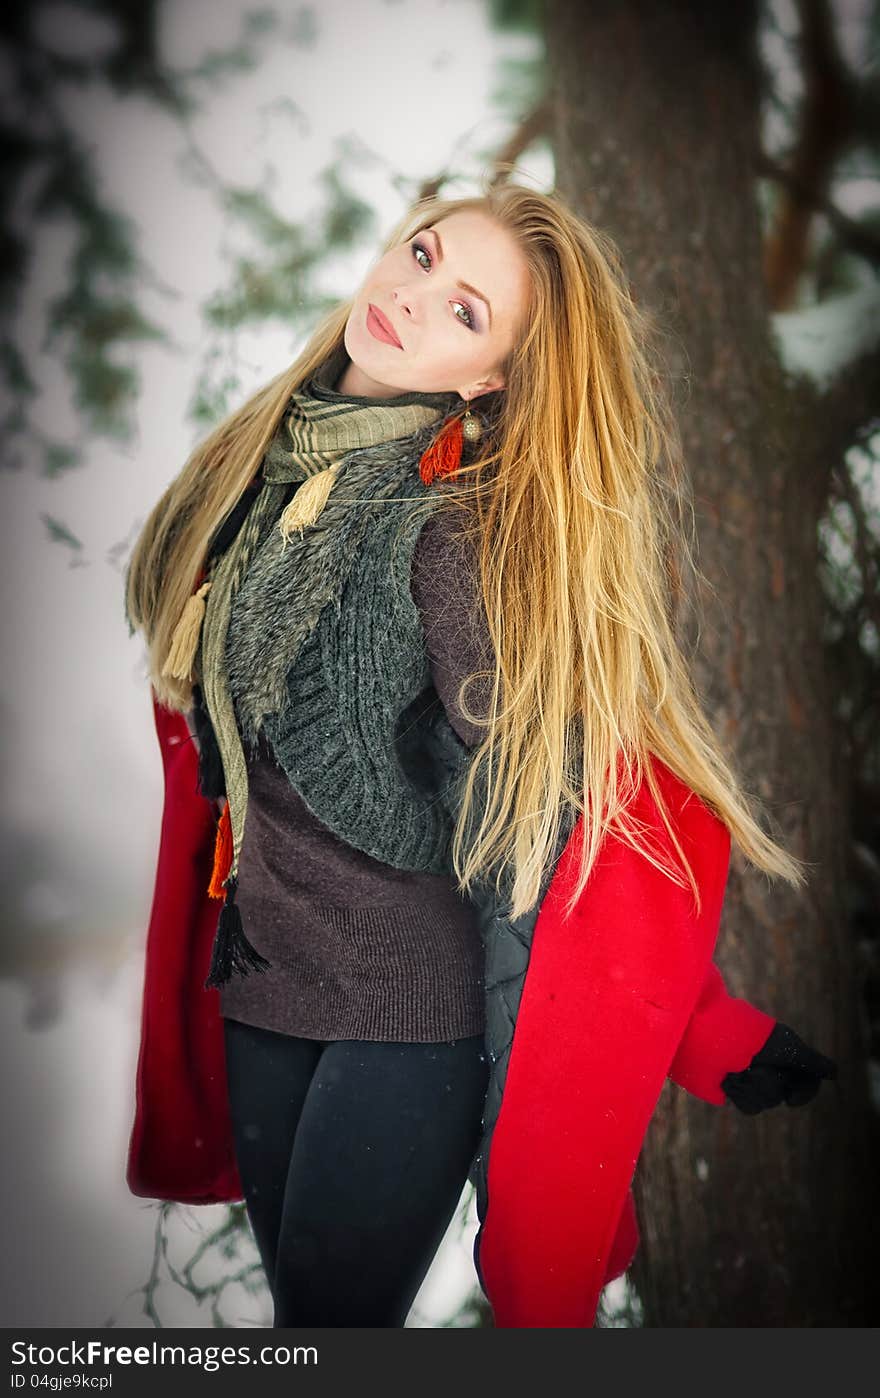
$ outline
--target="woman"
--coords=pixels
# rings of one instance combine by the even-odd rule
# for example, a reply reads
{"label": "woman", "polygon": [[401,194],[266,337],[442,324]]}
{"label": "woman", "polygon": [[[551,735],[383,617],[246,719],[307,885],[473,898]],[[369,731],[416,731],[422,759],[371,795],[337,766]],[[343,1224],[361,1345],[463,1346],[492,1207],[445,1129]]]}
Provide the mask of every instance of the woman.
{"label": "woman", "polygon": [[801,886],[800,865],[761,829],[698,703],[671,629],[668,579],[689,553],[673,523],[675,432],[650,361],[650,323],[632,302],[613,245],[553,197],[507,183],[475,199],[422,201],[401,221],[355,297],[327,316],[295,363],[213,431],[159,500],[134,549],[126,586],[128,625],[144,629],[166,775],[166,813],[148,945],[138,1100],[127,1178],[137,1194],[202,1201],[244,1197],[275,1304],[275,1325],[401,1326],[469,1178],[476,1184],[480,1226],[473,1257],[498,1326],[591,1326],[601,1286],[630,1263],[638,1236],[629,1187],[642,1139],[666,1075],[707,1101],[748,1110],[809,1101],[836,1067],[767,1013],[728,995],[713,962],[731,839],[757,867]]}

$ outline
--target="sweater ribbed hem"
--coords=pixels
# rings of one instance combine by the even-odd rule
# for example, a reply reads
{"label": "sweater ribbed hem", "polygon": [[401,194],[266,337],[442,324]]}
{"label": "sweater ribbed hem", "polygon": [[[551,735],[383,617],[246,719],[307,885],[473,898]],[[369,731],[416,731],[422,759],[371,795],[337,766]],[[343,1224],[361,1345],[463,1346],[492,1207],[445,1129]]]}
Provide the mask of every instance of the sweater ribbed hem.
{"label": "sweater ribbed hem", "polygon": [[268,971],[235,978],[220,990],[222,1015],[278,1032],[325,1040],[348,1038],[379,1041],[438,1042],[479,1034],[485,1029],[483,952],[478,933],[463,938],[461,928],[437,910],[416,906],[385,907],[313,907],[308,924],[297,937],[296,928],[268,908],[264,917],[255,917],[252,906],[247,922],[248,940],[273,963]]}
{"label": "sweater ribbed hem", "polygon": [[439,1030],[418,1028],[415,1032],[372,1033],[370,1023],[353,1018],[350,1025],[342,1025],[331,1032],[307,1019],[290,1021],[287,1017],[277,1017],[268,1013],[268,1007],[261,1004],[250,1007],[245,1004],[227,1009],[222,1003],[220,1013],[223,1018],[233,1019],[252,1026],[291,1036],[331,1042],[350,1039],[376,1042],[425,1043],[451,1043],[461,1039],[485,1034],[485,1016],[461,1022],[460,1028],[456,1023]]}

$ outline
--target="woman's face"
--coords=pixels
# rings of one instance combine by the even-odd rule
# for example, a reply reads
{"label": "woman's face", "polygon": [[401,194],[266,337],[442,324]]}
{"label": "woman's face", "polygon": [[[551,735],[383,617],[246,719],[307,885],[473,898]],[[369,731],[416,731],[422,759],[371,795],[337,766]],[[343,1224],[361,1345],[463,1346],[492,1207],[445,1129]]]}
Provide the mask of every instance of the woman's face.
{"label": "woman's face", "polygon": [[[467,400],[504,386],[498,367],[512,348],[528,307],[529,279],[526,262],[512,235],[491,217],[478,210],[463,210],[450,214],[384,255],[369,271],[358,293],[345,328],[344,343],[351,362],[336,387],[339,392],[360,396],[391,397],[404,392],[457,392]],[[377,337],[383,317],[399,343]],[[380,313],[378,325],[371,307]]]}

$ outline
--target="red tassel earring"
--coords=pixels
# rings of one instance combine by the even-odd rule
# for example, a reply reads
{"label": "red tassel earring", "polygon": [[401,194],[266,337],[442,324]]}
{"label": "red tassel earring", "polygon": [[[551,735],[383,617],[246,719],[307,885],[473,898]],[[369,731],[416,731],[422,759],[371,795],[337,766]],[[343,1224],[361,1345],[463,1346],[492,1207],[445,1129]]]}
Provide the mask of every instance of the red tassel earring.
{"label": "red tassel earring", "polygon": [[466,401],[466,411],[463,418],[456,416],[446,423],[420,460],[420,475],[424,485],[430,485],[436,477],[454,477],[460,464],[464,439],[474,443],[482,436],[482,423]]}
{"label": "red tassel earring", "polygon": [[420,460],[420,475],[424,484],[429,487],[436,477],[453,477],[460,463],[463,443],[462,425],[460,417],[453,417],[443,428],[423,454]]}

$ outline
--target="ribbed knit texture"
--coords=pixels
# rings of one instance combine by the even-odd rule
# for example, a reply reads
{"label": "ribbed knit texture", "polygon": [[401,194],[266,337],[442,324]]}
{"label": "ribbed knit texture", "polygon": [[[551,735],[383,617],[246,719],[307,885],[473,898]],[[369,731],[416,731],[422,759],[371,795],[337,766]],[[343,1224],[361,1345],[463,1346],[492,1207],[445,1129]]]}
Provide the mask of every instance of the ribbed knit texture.
{"label": "ribbed knit texture", "polygon": [[[353,561],[338,615],[335,607],[326,607],[287,677],[287,702],[281,714],[268,716],[264,726],[277,758],[300,795],[324,825],[371,856],[399,868],[438,873],[448,872],[452,824],[448,810],[410,779],[413,763],[424,769],[431,763],[425,744],[432,721],[419,713],[417,703],[431,679],[421,622],[409,590],[412,551],[423,518],[388,512],[374,519],[369,535]],[[425,488],[418,482],[400,481],[398,493],[422,494]],[[398,746],[398,729],[405,735]]]}
{"label": "ribbed knit texture", "polygon": [[[275,532],[255,552],[248,574],[236,593],[228,626],[225,665],[237,722],[244,735],[264,731],[289,779],[316,817],[335,833],[373,857],[398,868],[448,874],[453,820],[444,801],[437,799],[431,773],[444,785],[463,756],[462,745],[441,715],[414,713],[430,678],[424,633],[409,587],[413,547],[430,514],[444,504],[440,491],[421,482],[417,463],[432,434],[427,428],[411,437],[349,454],[317,528],[306,533],[306,547],[279,548]],[[316,595],[324,600],[316,622],[312,620]],[[456,584],[438,577],[438,588]]]}
{"label": "ribbed knit texture", "polygon": [[[458,628],[472,605],[473,582],[456,541],[463,517],[442,507],[449,488],[423,485],[418,461],[433,435],[433,422],[406,437],[348,453],[324,511],[303,541],[281,541],[275,524],[291,494],[275,496],[255,529],[255,515],[242,512],[236,524],[249,546],[230,550],[247,564],[231,588],[222,666],[241,755],[248,812],[239,847],[237,905],[247,937],[270,964],[267,971],[234,978],[220,989],[222,1013],[263,1027],[314,1038],[354,1037],[428,1042],[480,1033],[484,1026],[483,948],[474,905],[456,890],[450,859],[452,826],[446,792],[481,733],[457,712],[453,692],[463,675],[488,664],[484,635],[468,650]],[[283,420],[262,464],[261,477],[293,439],[289,415]],[[445,618],[440,640],[432,627],[435,611]],[[318,391],[334,398],[325,373]]]}
{"label": "ribbed knit texture", "polygon": [[[238,901],[250,940],[273,965],[264,975],[236,978],[221,990],[221,1013],[260,1027],[324,1041],[342,1037],[425,1042],[447,1040],[484,1031],[484,957],[479,924],[470,900],[460,897],[451,877],[399,870],[373,859],[336,837],[313,816],[276,762],[265,736],[249,759],[249,814],[241,856]],[[413,556],[412,593],[424,627],[433,684],[425,693],[425,704],[444,709],[462,742],[474,746],[483,730],[463,716],[455,699],[461,679],[488,666],[488,637],[477,604],[473,557],[446,514],[435,514],[421,530]],[[469,706],[479,714],[486,711],[488,689],[474,684],[468,691]],[[454,579],[455,587],[437,588],[438,577]]]}
{"label": "ribbed knit texture", "polygon": [[[287,646],[280,648],[265,631],[251,630],[258,643],[261,672],[267,655],[276,659],[275,692],[277,701],[280,662],[289,668],[326,602],[336,595],[346,572],[349,555],[368,521],[363,505],[369,498],[376,466],[386,465],[383,483],[386,494],[396,481],[396,472],[386,469],[398,439],[406,440],[437,421],[454,400],[450,395],[403,394],[390,399],[318,398],[308,385],[295,393],[261,465],[265,483],[234,542],[213,566],[196,667],[222,758],[231,827],[233,855],[230,879],[236,876],[247,806],[247,770],[229,682],[227,637],[232,601],[241,587],[259,544],[268,542],[272,574],[263,594],[273,601],[281,577],[296,578],[295,594],[281,620]],[[304,537],[284,540],[274,529],[292,482],[301,482],[331,464],[338,467],[337,479],[317,523],[305,528]],[[333,375],[345,352],[340,349],[324,369]],[[358,474],[367,471],[366,489]],[[272,703],[272,691],[261,697]]]}

